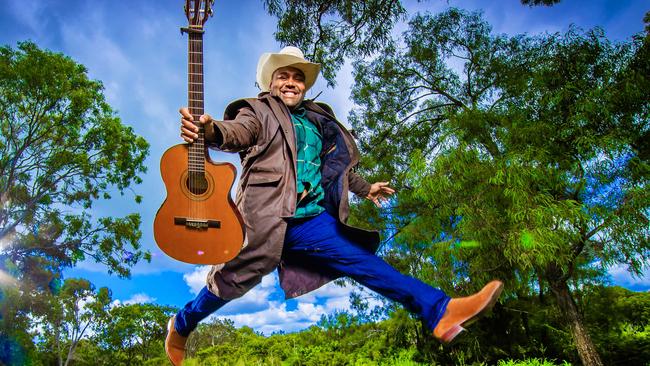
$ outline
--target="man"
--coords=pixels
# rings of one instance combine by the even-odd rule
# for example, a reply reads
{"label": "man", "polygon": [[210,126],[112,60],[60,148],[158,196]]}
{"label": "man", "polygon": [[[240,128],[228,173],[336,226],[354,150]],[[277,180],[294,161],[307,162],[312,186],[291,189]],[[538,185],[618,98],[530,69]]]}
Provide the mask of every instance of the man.
{"label": "man", "polygon": [[[236,201],[244,219],[247,243],[238,256],[223,266],[215,266],[208,275],[207,286],[175,316],[170,319],[165,346],[168,357],[176,365],[182,364],[186,339],[200,321],[233,299],[240,297],[260,282],[263,276],[278,268],[280,283],[288,299],[309,292],[338,277],[347,276],[382,295],[399,302],[410,311],[420,316],[436,338],[445,343],[451,342],[463,329],[462,325],[490,309],[496,301],[503,287],[501,282],[494,280],[473,296],[452,299],[443,292],[416,279],[399,273],[375,254],[379,240],[378,233],[347,226],[349,191],[373,201],[377,206],[395,191],[385,182],[370,184],[352,170],[359,161],[359,153],[350,132],[336,120],[332,111],[327,105],[304,99],[306,91],[315,83],[320,65],[308,62],[298,48],[286,47],[278,53],[262,54],[257,67],[257,81],[263,91],[258,97],[234,102],[226,108],[224,121],[213,120],[209,115],[202,115],[199,122],[205,126],[205,140],[214,148],[241,154],[242,171]],[[181,137],[191,143],[197,138],[198,129],[187,109],[181,108]]]}

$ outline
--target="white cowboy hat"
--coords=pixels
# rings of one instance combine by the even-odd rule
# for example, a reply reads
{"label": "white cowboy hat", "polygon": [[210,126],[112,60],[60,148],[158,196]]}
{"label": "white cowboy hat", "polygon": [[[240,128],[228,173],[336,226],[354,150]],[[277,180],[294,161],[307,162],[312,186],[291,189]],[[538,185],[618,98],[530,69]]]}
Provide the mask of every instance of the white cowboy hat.
{"label": "white cowboy hat", "polygon": [[271,83],[273,72],[280,68],[288,66],[296,68],[302,71],[305,77],[305,91],[312,87],[317,78],[320,68],[319,64],[310,62],[305,59],[303,53],[299,48],[292,46],[287,46],[278,53],[265,53],[260,56],[257,67],[256,77],[258,85],[264,93],[270,91],[269,87]]}

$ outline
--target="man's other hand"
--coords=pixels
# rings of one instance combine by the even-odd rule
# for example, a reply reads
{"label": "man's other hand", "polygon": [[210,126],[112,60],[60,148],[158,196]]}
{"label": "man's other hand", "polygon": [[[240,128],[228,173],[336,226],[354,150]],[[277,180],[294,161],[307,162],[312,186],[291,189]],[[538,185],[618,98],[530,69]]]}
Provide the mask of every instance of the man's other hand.
{"label": "man's other hand", "polygon": [[372,184],[369,192],[366,198],[373,202],[377,207],[381,207],[381,203],[388,200],[388,196],[389,196],[395,193],[395,190],[389,187],[387,182],[377,182]]}

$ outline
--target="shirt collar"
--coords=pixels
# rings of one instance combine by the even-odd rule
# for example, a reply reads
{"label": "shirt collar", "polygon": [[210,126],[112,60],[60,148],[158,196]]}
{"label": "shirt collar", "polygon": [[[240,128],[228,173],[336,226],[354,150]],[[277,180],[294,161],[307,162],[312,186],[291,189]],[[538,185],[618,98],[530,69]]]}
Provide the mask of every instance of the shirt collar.
{"label": "shirt collar", "polygon": [[300,105],[292,111],[291,110],[291,114],[297,117],[302,117],[303,119],[306,115],[306,110],[303,104]]}

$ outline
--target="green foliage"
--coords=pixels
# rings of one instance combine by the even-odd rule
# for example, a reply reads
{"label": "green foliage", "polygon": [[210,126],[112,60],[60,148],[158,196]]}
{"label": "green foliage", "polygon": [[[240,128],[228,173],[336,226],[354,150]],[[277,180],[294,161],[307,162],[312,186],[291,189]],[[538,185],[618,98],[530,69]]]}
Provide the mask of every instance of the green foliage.
{"label": "green foliage", "polygon": [[44,305],[39,311],[32,313],[33,319],[30,325],[36,329],[36,344],[48,363],[62,365],[67,365],[74,357],[76,349],[80,341],[92,332],[97,332],[105,326],[106,315],[111,299],[110,291],[105,287],[96,291],[93,285],[85,279],[66,279],[59,291],[55,294],[42,296],[40,300]]}
{"label": "green foliage", "polygon": [[[192,338],[208,338],[212,345],[195,352],[188,364],[204,365],[217,364],[229,364],[298,365],[382,365],[387,364],[415,365],[420,364],[411,360],[418,354],[411,344],[401,343],[414,334],[407,330],[416,323],[406,318],[409,324],[403,324],[403,318],[381,324],[369,323],[357,324],[349,314],[339,313],[335,319],[323,320],[324,328],[314,326],[300,333],[286,334],[278,334],[267,337],[254,333],[250,328],[235,329],[232,324],[218,321],[200,327]],[[399,349],[404,344],[407,349]],[[196,342],[205,344],[206,340]],[[213,333],[206,333],[209,328]]]}
{"label": "green foliage", "polygon": [[162,341],[165,337],[167,321],[177,310],[176,308],[151,304],[130,304],[113,307],[107,315],[106,325],[93,338],[94,342],[111,355],[110,360],[106,365],[117,364],[138,364],[155,357],[165,351]]}
{"label": "green foliage", "polygon": [[363,1],[344,0],[326,1],[264,0],[264,4],[269,14],[278,17],[278,27],[274,37],[282,44],[296,46],[302,49],[308,59],[321,64],[322,73],[330,86],[334,86],[336,73],[344,63],[345,58],[365,57],[380,49],[385,42],[389,40],[391,31],[396,22],[403,18],[405,11],[400,1],[375,0]]}
{"label": "green foliage", "polygon": [[[545,360],[531,359],[524,361],[516,361],[512,360],[504,361],[499,361],[498,366],[553,366],[557,364]],[[565,362],[560,365],[564,366],[569,366],[572,364]]]}
{"label": "green foliage", "polygon": [[222,320],[216,319],[208,323],[200,323],[195,332],[193,332],[187,342],[187,355],[194,355],[196,351],[226,343],[234,337],[236,333],[236,329],[233,322],[230,320]]}
{"label": "green foliage", "polygon": [[111,191],[122,193],[141,182],[140,174],[145,173],[144,159],[148,151],[148,143],[123,124],[105,100],[100,82],[89,79],[85,68],[64,55],[41,49],[31,42],[21,42],[15,50],[8,46],[0,47],[0,275],[0,331],[7,335],[0,340],[0,348],[15,348],[5,339],[20,340],[25,352],[31,349],[28,327],[20,328],[31,315],[45,314],[41,300],[52,292],[57,297],[61,270],[87,258],[105,264],[110,272],[123,276],[129,276],[129,268],[142,259],[149,260],[149,254],[140,248],[140,215],[135,213],[122,217],[98,217],[91,215],[92,204],[99,199],[109,199]]}
{"label": "green foliage", "polygon": [[541,5],[550,6],[557,4],[561,2],[561,0],[521,0],[521,3],[525,5],[533,6],[537,6]]}
{"label": "green foliage", "polygon": [[[324,318],[318,325],[297,333],[263,336],[246,327],[236,329],[231,322],[218,320],[201,325],[189,341],[203,345],[194,348],[186,365],[240,364],[245,365],[502,365],[540,366],[580,364],[566,320],[556,309],[553,299],[542,296],[510,298],[495,308],[492,315],[473,325],[457,344],[443,348],[420,323],[403,310],[392,313],[388,319],[371,323],[358,322],[353,315],[343,312]],[[645,365],[645,360],[649,359],[647,343],[648,312],[650,300],[647,293],[637,293],[618,287],[586,287],[579,294],[579,305],[584,309],[586,325],[597,334],[595,341],[600,348],[610,350],[603,353],[604,364]]]}
{"label": "green foliage", "polygon": [[[321,64],[322,73],[329,86],[335,86],[336,74],[347,59],[364,59],[381,51],[387,43],[391,42],[391,33],[395,26],[406,18],[406,10],[400,1],[378,0],[357,1],[349,0],[311,0],[307,1],[285,0],[262,0],[267,12],[278,20],[275,36],[276,40],[285,45],[293,45],[302,49],[308,59]],[[530,6],[546,5],[551,7],[562,0],[521,0],[522,4]]]}
{"label": "green foliage", "polygon": [[109,305],[110,297],[105,297],[108,289],[102,289],[96,293],[92,292],[93,286],[85,280],[67,280],[60,294],[48,303],[48,313],[32,321],[28,326],[36,338],[37,351],[28,356],[35,365],[61,365],[68,364],[93,366],[134,365],[150,364],[155,365],[167,363],[163,343],[166,332],[166,323],[170,316],[178,310],[176,308],[151,304]]}
{"label": "green foliage", "polygon": [[[318,325],[297,333],[262,335],[247,327],[236,328],[231,320],[215,320],[201,324],[188,340],[188,358],[184,365],[456,365],[563,365],[580,364],[565,319],[556,309],[553,299],[544,296],[509,298],[494,309],[492,315],[473,325],[457,344],[450,347],[442,347],[421,324],[404,310],[392,311],[387,319],[376,322],[360,322],[358,316],[343,312],[324,317]],[[77,365],[154,365],[167,363],[163,348],[166,320],[178,309],[150,304],[115,305],[92,321],[93,331],[78,341],[70,363]],[[650,296],[646,293],[637,293],[618,287],[586,286],[577,295],[579,306],[584,309],[586,326],[594,331],[596,344],[609,350],[602,355],[605,364],[645,365],[645,360],[650,359],[648,332],[650,325]],[[34,323],[26,325],[40,341],[24,362],[31,365],[57,364],[53,328],[44,328]],[[85,280],[71,280],[62,286],[60,302],[71,304],[82,295],[79,290],[93,287]],[[48,302],[49,319],[56,319],[57,307]],[[81,309],[86,310],[89,303],[82,301]],[[61,345],[70,346],[70,342],[62,341]],[[91,296],[101,295],[100,291]]]}
{"label": "green foliage", "polygon": [[141,183],[140,174],[145,172],[144,159],[148,151],[148,143],[123,124],[105,100],[100,82],[88,79],[86,69],[66,56],[41,49],[31,42],[21,42],[16,49],[6,46],[0,48],[0,211],[0,231],[2,268],[10,261],[12,274],[25,283],[38,287],[48,283],[51,277],[47,272],[54,272],[88,258],[106,264],[109,271],[128,277],[130,267],[149,254],[140,249],[140,214],[132,214],[122,218],[106,217],[94,217],[89,213],[94,200],[110,198],[110,192],[116,190],[122,194],[133,184]]}
{"label": "green foliage", "polygon": [[584,302],[585,321],[593,331],[595,342],[606,346],[601,347],[604,358],[609,360],[610,364],[645,365],[650,358],[650,301],[650,292],[635,293],[620,287],[599,287],[588,287],[583,296],[589,300]]}
{"label": "green foliage", "polygon": [[[493,277],[505,279],[509,293],[520,295],[534,294],[535,286],[549,284],[567,321],[573,324],[574,341],[595,353],[588,338],[574,330],[583,326],[568,284],[603,281],[606,268],[615,263],[627,264],[631,272],[639,274],[650,257],[648,214],[650,200],[647,144],[650,104],[647,95],[649,61],[646,41],[639,37],[628,43],[612,44],[599,29],[583,32],[572,27],[567,33],[535,37],[494,35],[480,14],[451,9],[438,15],[418,14],[411,19],[401,45],[389,43],[376,57],[355,63],[354,110],[350,119],[360,136],[366,174],[379,181],[390,177],[399,192],[387,214],[373,217],[376,227],[385,230],[389,256],[395,260],[402,260],[417,276],[454,294],[470,292]],[[365,207],[357,210],[363,218],[371,215]]]}
{"label": "green foliage", "polygon": [[1,323],[3,326],[0,330],[0,362],[5,362],[6,364],[29,365],[33,365],[30,361],[36,358],[37,350],[32,341],[34,334],[30,331],[32,319],[28,314],[21,310],[25,308],[24,303],[28,301],[22,294],[17,287],[12,286],[0,291],[0,321],[3,319],[11,319],[11,321]]}

